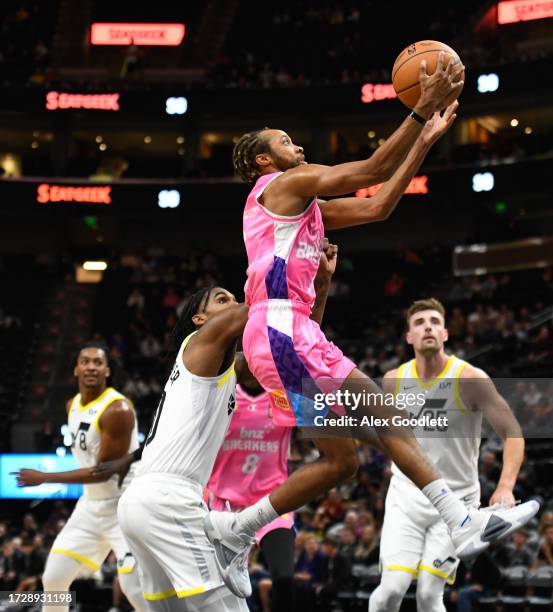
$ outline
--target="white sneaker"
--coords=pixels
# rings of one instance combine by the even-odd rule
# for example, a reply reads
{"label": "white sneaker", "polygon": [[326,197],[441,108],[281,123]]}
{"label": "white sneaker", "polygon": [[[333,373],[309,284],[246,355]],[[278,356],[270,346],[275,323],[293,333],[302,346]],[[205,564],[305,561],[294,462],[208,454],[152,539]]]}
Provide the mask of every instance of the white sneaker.
{"label": "white sneaker", "polygon": [[451,532],[451,537],[456,549],[456,555],[461,559],[469,559],[475,557],[487,548],[492,543],[500,540],[522,527],[536,515],[540,507],[538,501],[532,500],[525,503],[509,508],[498,506],[490,508],[469,511],[468,521]]}
{"label": "white sneaker", "polygon": [[255,539],[245,534],[239,534],[234,530],[236,513],[215,511],[211,510],[204,519],[204,530],[209,540],[215,548],[215,557],[218,569],[223,580],[229,590],[239,597],[246,598],[250,596],[252,591],[248,570],[248,563],[249,553]]}

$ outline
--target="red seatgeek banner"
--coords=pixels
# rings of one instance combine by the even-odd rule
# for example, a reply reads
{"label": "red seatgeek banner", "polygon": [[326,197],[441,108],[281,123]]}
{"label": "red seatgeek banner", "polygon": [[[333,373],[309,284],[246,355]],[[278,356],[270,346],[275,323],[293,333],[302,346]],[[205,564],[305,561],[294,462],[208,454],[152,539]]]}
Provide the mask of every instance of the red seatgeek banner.
{"label": "red seatgeek banner", "polygon": [[498,2],[498,24],[506,24],[534,20],[553,17],[553,0],[543,0],[539,1],[531,0],[507,0]]}
{"label": "red seatgeek banner", "polygon": [[37,202],[42,204],[68,202],[99,204],[109,205],[112,201],[111,196],[111,186],[79,186],[59,185],[43,183],[37,187]]}
{"label": "red seatgeek banner", "polygon": [[94,23],[91,27],[91,45],[124,45],[128,46],[132,45],[153,46],[178,46],[182,42],[185,32],[185,25],[177,23],[167,23],[163,24],[149,23]]}

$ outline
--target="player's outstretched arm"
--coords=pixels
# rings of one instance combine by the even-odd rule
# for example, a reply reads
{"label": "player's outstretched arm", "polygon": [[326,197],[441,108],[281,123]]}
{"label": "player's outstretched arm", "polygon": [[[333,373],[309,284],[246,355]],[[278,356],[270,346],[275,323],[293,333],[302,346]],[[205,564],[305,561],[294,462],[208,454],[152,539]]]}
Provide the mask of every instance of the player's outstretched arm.
{"label": "player's outstretched arm", "polygon": [[[100,427],[102,432],[100,449],[98,457],[98,463],[108,460],[118,459],[126,455],[129,447],[134,423],[134,413],[126,401],[118,400],[108,407],[100,419]],[[18,487],[35,486],[45,483],[84,484],[91,484],[106,481],[111,477],[112,473],[98,471],[94,465],[93,467],[61,472],[45,472],[24,468],[15,473]]]}
{"label": "player's outstretched arm", "polygon": [[326,201],[319,204],[326,229],[337,229],[370,223],[388,218],[397,205],[407,187],[419,168],[432,145],[448,130],[455,120],[458,104],[455,100],[445,111],[443,117],[438,113],[434,114],[432,118],[425,126],[420,136],[402,164],[398,168],[390,180],[386,182],[372,198],[344,198]]}
{"label": "player's outstretched arm", "polygon": [[[401,125],[369,159],[330,166],[311,164],[302,165],[287,171],[278,181],[287,197],[300,197],[305,199],[319,195],[333,196],[346,194],[388,180],[397,170],[423,130],[423,126],[411,117],[407,117]],[[430,120],[437,108],[442,108],[444,100],[462,90],[463,81],[455,82],[464,69],[464,65],[450,63],[444,68],[444,56],[441,52],[436,71],[430,77],[426,73],[426,65],[422,61],[420,74],[421,96],[413,111],[422,118]],[[278,214],[292,214],[275,210]]]}
{"label": "player's outstretched arm", "polygon": [[519,424],[506,401],[498,392],[493,382],[486,373],[479,369],[471,366],[466,366],[461,373],[461,397],[466,404],[482,411],[483,415],[503,441],[503,463],[500,478],[495,491],[490,499],[490,505],[501,503],[514,506],[515,500],[513,491],[524,457],[525,441]]}

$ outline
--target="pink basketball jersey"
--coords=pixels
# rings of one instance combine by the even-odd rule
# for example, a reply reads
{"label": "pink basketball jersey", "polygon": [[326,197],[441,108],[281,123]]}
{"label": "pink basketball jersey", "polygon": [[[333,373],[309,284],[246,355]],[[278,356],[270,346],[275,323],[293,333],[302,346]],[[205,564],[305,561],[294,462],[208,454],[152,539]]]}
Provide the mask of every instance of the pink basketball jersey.
{"label": "pink basketball jersey", "polygon": [[298,301],[312,307],[315,298],[314,279],[318,269],[324,233],[322,217],[317,201],[313,200],[304,212],[296,216],[282,216],[272,213],[259,203],[258,199],[270,182],[280,176],[283,172],[276,172],[260,177],[248,196],[243,216],[243,231],[248,260],[247,279],[245,287],[246,303],[252,305],[270,299],[281,299]]}
{"label": "pink basketball jersey", "polygon": [[265,392],[253,398],[238,385],[236,391],[236,405],[232,419],[222,446],[218,454],[207,488],[216,497],[229,501],[232,507],[244,507],[254,503],[266,495],[288,478],[287,461],[292,428],[275,425],[270,415],[269,395]]}

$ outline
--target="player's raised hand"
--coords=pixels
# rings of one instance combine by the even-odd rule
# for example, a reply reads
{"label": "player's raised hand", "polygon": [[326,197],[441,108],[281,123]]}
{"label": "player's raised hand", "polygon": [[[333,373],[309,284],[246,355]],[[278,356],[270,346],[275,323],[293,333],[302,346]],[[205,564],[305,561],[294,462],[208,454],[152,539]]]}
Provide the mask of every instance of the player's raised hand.
{"label": "player's raised hand", "polygon": [[334,273],[336,269],[337,261],[338,246],[330,243],[326,237],[324,238],[323,247],[321,253],[318,273],[318,277],[320,275],[331,277]]}
{"label": "player's raised hand", "polygon": [[447,107],[442,115],[436,111],[425,125],[421,133],[421,137],[426,145],[431,145],[435,142],[451,127],[457,116],[455,112],[459,105],[458,101],[456,100]]}
{"label": "player's raised hand", "polygon": [[426,60],[421,60],[419,68],[419,79],[421,95],[414,110],[426,117],[429,113],[443,108],[445,100],[458,97],[455,94],[459,95],[465,82],[459,79],[464,70],[464,66],[460,61],[456,63],[451,59],[446,67],[445,62],[445,54],[443,51],[439,53],[436,69],[432,75],[428,75]]}
{"label": "player's raised hand", "polygon": [[45,482],[45,473],[41,471],[32,469],[26,469],[24,468],[16,472],[12,472],[10,473],[16,476],[17,484],[18,487],[37,486]]}
{"label": "player's raised hand", "polygon": [[490,498],[489,502],[489,506],[492,506],[496,504],[500,504],[507,507],[511,507],[515,506],[516,502],[512,489],[504,485],[498,484],[498,485],[492,496]]}

